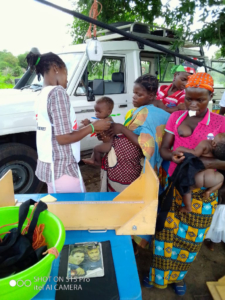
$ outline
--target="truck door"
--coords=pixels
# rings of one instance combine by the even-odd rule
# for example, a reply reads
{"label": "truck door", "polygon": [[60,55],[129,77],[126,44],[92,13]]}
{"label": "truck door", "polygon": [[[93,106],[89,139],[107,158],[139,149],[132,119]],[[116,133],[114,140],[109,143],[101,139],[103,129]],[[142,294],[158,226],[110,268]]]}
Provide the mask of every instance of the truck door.
{"label": "truck door", "polygon": [[[105,55],[101,62],[88,61],[80,74],[80,78],[70,97],[70,99],[77,115],[78,123],[80,126],[80,122],[86,118],[93,121],[95,116],[94,107],[96,100],[104,96],[110,97],[114,102],[114,108],[112,117],[115,122],[122,123],[124,122],[125,115],[130,108],[132,108],[131,103],[128,99],[126,75],[126,57],[122,55]],[[81,141],[81,150],[88,150],[93,148],[99,142],[96,137],[88,136]]]}

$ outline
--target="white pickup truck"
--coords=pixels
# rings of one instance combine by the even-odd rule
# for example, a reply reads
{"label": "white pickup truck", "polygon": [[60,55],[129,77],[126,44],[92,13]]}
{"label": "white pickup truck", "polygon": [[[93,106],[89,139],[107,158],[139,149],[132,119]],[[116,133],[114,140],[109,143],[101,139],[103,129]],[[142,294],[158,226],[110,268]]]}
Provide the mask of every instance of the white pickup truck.
{"label": "white pickup truck", "polygon": [[[147,46],[141,45],[134,41],[127,40],[121,35],[101,30],[98,40],[102,42],[103,54],[102,62],[95,62],[89,61],[86,52],[86,44],[74,45],[63,50],[59,55],[66,64],[68,71],[68,84],[67,91],[78,118],[78,123],[85,118],[91,119],[94,115],[94,102],[103,95],[111,97],[115,104],[113,113],[115,122],[123,122],[126,112],[132,108],[132,98],[133,84],[136,78],[145,73],[149,73],[158,77],[160,84],[171,84],[173,77],[170,72],[172,66],[184,62],[175,56],[169,55]],[[37,92],[41,88],[42,82],[38,82],[36,74],[28,70],[13,89],[0,90],[0,178],[10,169],[12,168],[15,193],[32,193],[39,192],[43,185],[35,175],[37,155],[36,150],[36,123],[34,109],[34,102]],[[151,33],[147,25],[138,23],[124,25],[120,28],[164,46],[167,50],[174,40],[171,30],[158,28]],[[212,65],[215,69],[222,70],[225,66],[225,61],[210,61],[204,55],[202,48],[187,42],[184,47],[177,49],[181,54],[204,61],[206,65]],[[224,91],[224,75],[214,72],[210,72],[214,78],[216,87],[214,100],[218,102]],[[81,141],[81,151],[92,149],[98,142],[96,138],[88,136]],[[218,109],[217,104],[211,104],[209,109]],[[206,71],[203,66],[196,71]]]}

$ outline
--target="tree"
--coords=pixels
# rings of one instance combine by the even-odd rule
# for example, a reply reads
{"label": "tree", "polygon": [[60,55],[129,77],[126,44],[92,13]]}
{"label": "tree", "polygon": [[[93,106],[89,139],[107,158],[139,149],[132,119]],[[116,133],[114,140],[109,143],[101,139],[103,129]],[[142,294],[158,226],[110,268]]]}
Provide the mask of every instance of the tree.
{"label": "tree", "polygon": [[222,56],[221,51],[222,50],[219,50],[214,53],[216,54],[212,56],[212,59],[218,60],[219,59],[225,59],[225,57]]}
{"label": "tree", "polygon": [[20,66],[18,65],[14,67],[12,73],[13,76],[18,77],[22,74],[22,70]]}
{"label": "tree", "polygon": [[[165,12],[163,14],[165,21],[166,25],[171,27],[178,26],[182,34],[184,39],[190,40],[198,44],[211,46],[212,45],[216,45],[220,47],[221,53],[225,57],[225,0],[181,0],[175,8],[171,9],[168,2],[166,6]],[[203,24],[202,28],[190,32],[190,27],[193,23],[194,19],[198,13],[199,19]]]}
{"label": "tree", "polygon": [[[132,22],[137,21],[153,25],[153,21],[158,17],[162,17],[164,21],[164,26],[168,27],[176,31],[178,37],[182,37],[183,40],[189,40],[202,45],[216,45],[220,47],[222,56],[225,56],[225,0],[181,0],[176,2],[177,6],[173,7],[170,0],[165,4],[162,4],[161,0],[116,0],[112,1],[106,0],[100,0],[103,6],[102,12],[98,17],[99,20],[108,24],[116,22],[128,21]],[[86,22],[74,19],[70,32],[74,39],[74,44],[82,42],[89,26]],[[79,0],[76,4],[75,10],[83,14],[88,15],[91,6],[93,2],[92,0]],[[200,14],[199,20],[203,22],[203,26],[201,30],[190,31],[190,26],[192,25],[197,14]]]}
{"label": "tree", "polygon": [[19,62],[19,66],[22,68],[26,69],[27,68],[27,64],[26,57],[28,53],[27,51],[26,53],[18,55],[18,57],[17,57]]}
{"label": "tree", "polygon": [[[153,19],[161,15],[161,7],[162,5],[161,0],[136,0],[132,1],[128,0],[116,0],[112,1],[106,0],[100,0],[103,8],[101,13],[98,17],[98,20],[109,24],[111,23],[128,21],[129,22],[139,21],[140,22],[146,21],[150,24],[153,24]],[[70,29],[71,36],[74,37],[74,44],[82,43],[85,35],[88,29],[89,25],[88,23],[75,18],[73,23]],[[87,0],[80,0],[76,3],[75,10],[85,15],[89,15],[89,12],[93,1]]]}
{"label": "tree", "polygon": [[9,67],[9,64],[8,63],[4,61],[0,61],[0,71],[2,71],[8,67]]}
{"label": "tree", "polygon": [[15,56],[14,57],[12,53],[7,51],[8,50],[2,50],[4,51],[0,51],[0,61],[3,61],[7,63],[9,67],[14,67],[18,64],[18,60]]}

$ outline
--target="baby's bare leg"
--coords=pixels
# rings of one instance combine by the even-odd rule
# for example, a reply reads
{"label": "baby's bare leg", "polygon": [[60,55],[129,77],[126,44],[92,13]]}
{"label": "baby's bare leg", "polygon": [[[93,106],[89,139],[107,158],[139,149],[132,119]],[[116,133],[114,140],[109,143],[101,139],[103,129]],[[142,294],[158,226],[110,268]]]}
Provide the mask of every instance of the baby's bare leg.
{"label": "baby's bare leg", "polygon": [[83,159],[83,161],[85,164],[96,165],[101,165],[101,154],[104,153],[108,153],[110,151],[112,143],[112,140],[108,141],[110,142],[104,143],[103,143],[94,147],[93,152],[91,156],[91,158],[87,159]]}
{"label": "baby's bare leg", "polygon": [[183,202],[185,206],[186,207],[181,207],[178,209],[182,212],[190,212],[192,211],[191,202],[191,193],[191,192],[184,195],[183,196]]}
{"label": "baby's bare leg", "polygon": [[112,143],[112,141],[105,143],[103,143],[99,145],[94,148],[94,153],[93,151],[94,156],[95,164],[100,165],[101,165],[101,154],[104,153],[108,153],[110,151]]}
{"label": "baby's bare leg", "polygon": [[224,180],[224,176],[220,173],[212,169],[208,169],[198,173],[195,177],[196,188],[197,186],[198,188],[203,187],[208,188],[205,192],[204,194],[205,198],[209,198],[210,194],[214,192],[219,189],[222,185]]}
{"label": "baby's bare leg", "polygon": [[[185,207],[181,207],[179,210],[182,212],[191,212],[192,210],[191,203],[191,199],[192,195],[191,192],[186,194],[183,197],[183,202],[185,205]],[[197,187],[202,187],[204,183],[204,176],[203,172],[200,172],[195,175],[195,186],[190,187],[190,190],[192,190]]]}

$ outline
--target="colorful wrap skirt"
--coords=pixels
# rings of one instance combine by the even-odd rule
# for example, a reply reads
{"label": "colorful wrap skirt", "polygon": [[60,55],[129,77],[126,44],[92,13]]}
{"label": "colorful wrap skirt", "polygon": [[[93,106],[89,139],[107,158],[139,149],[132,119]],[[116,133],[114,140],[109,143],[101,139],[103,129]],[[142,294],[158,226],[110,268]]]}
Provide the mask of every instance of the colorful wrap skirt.
{"label": "colorful wrap skirt", "polygon": [[153,258],[149,274],[149,282],[155,286],[162,289],[167,287],[168,284],[178,282],[184,279],[192,263],[195,259],[199,251],[211,224],[213,215],[218,203],[217,193],[211,194],[210,198],[206,199],[203,198],[204,189],[195,189],[192,193],[192,212],[188,213],[183,213],[179,211],[179,207],[184,205],[182,203],[182,198],[176,189],[174,189],[172,206],[168,214],[162,231],[156,233],[152,242],[153,254]]}

